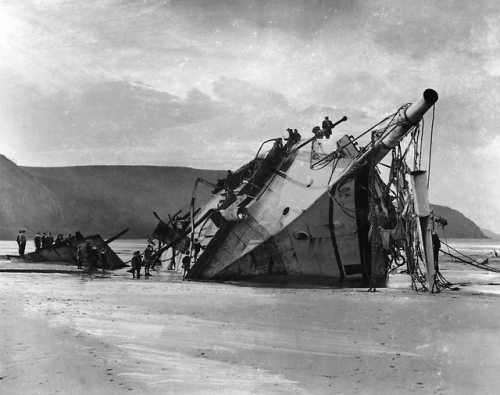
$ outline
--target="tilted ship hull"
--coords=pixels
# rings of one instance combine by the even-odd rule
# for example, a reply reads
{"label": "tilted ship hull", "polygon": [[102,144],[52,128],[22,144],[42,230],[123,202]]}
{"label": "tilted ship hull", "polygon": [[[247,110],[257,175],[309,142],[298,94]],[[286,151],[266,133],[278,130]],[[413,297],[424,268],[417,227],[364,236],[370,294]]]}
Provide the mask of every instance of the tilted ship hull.
{"label": "tilted ship hull", "polygon": [[317,276],[341,279],[354,275],[361,275],[366,278],[386,278],[388,266],[388,256],[382,251],[373,252],[370,243],[370,211],[389,212],[394,209],[383,193],[386,186],[379,177],[369,172],[420,120],[425,112],[437,101],[437,93],[427,89],[420,100],[396,113],[366,147],[359,148],[353,136],[344,136],[339,139],[327,139],[313,138],[304,142],[291,135],[285,146],[278,138],[267,155],[260,155],[226,179],[223,186],[220,182],[213,198],[192,217],[190,226],[182,236],[199,242],[203,249],[185,278],[196,280],[233,280],[266,275]]}
{"label": "tilted ship hull", "polygon": [[97,249],[95,267],[102,268],[101,252],[104,248],[107,257],[105,269],[112,270],[119,269],[125,267],[125,263],[120,258],[111,248],[109,244],[121,236],[129,230],[127,229],[109,239],[105,240],[99,235],[84,236],[79,232],[64,242],[47,247],[31,252],[25,254],[24,257],[8,255],[8,258],[12,261],[16,261],[28,263],[65,263],[69,265],[77,266],[77,247],[81,245],[82,251],[82,265],[87,268],[91,260],[87,255],[87,249],[85,247],[89,245]]}

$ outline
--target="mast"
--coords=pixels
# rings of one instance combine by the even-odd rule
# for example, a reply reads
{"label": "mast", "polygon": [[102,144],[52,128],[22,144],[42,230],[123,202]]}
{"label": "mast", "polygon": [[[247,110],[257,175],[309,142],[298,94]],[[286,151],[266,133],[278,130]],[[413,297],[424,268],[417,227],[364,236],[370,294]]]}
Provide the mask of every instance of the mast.
{"label": "mast", "polygon": [[[353,176],[353,173],[369,163],[377,164],[402,140],[411,129],[418,124],[425,113],[438,101],[438,93],[432,89],[426,89],[419,100],[403,110],[399,112],[397,116],[393,119],[386,129],[391,131],[378,140],[358,158],[352,161],[350,165],[346,167],[343,173],[329,186],[330,191],[343,179]],[[390,130],[391,126],[394,129]]]}

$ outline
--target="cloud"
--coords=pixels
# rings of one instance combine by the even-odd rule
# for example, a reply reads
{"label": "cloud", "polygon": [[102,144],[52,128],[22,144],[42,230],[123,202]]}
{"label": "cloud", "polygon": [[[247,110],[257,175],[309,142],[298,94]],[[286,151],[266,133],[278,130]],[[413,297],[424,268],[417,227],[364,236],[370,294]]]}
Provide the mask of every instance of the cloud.
{"label": "cloud", "polygon": [[277,107],[284,107],[288,104],[284,96],[272,90],[259,88],[253,84],[236,79],[230,79],[222,76],[220,79],[214,82],[213,92],[221,98],[236,104],[249,104],[253,106],[264,107],[271,105]]}

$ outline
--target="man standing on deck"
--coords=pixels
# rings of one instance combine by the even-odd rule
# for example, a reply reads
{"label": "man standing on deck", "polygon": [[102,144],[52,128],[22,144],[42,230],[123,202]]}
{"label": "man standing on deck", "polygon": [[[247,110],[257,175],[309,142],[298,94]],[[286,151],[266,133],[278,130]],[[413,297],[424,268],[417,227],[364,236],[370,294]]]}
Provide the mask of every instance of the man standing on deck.
{"label": "man standing on deck", "polygon": [[326,139],[329,139],[332,134],[332,130],[334,126],[332,122],[330,121],[328,116],[326,116],[322,124],[323,133]]}
{"label": "man standing on deck", "polygon": [[38,231],[34,239],[35,249],[37,251],[39,251],[41,248],[41,237],[39,232]]}
{"label": "man standing on deck", "polygon": [[52,236],[50,232],[49,231],[47,238],[46,236],[46,241],[47,247],[51,247],[52,246],[54,242],[54,238]]}

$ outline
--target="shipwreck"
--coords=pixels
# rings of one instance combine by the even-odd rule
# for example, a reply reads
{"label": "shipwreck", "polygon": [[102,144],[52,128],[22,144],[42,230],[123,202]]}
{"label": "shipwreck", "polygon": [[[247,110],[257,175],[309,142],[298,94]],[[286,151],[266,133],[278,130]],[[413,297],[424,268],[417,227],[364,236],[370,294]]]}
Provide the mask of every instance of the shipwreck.
{"label": "shipwreck", "polygon": [[[121,259],[112,249],[109,244],[126,233],[130,229],[125,229],[114,236],[105,240],[98,234],[85,237],[79,232],[64,241],[26,254],[22,257],[14,255],[8,255],[9,259],[14,262],[35,263],[65,263],[69,265],[77,265],[77,248],[80,247],[82,264],[84,267],[88,267],[91,260],[97,258],[96,265],[97,268],[113,270],[125,267],[125,263]],[[103,268],[101,252],[104,249],[107,258],[105,267]],[[91,249],[97,250],[93,255]]]}
{"label": "shipwreck", "polygon": [[[357,136],[333,134],[332,138],[325,138],[320,128],[314,128],[312,137],[306,139],[292,131],[288,139],[276,138],[263,143],[254,159],[215,183],[198,179],[193,190],[190,212],[182,217],[175,215],[167,222],[161,220],[153,236],[160,241],[157,256],[169,248],[179,255],[190,253],[193,257],[193,245],[200,243],[196,258],[186,276],[188,280],[239,280],[264,276],[300,276],[304,278],[324,277],[342,280],[356,276],[370,282],[373,286],[385,280],[391,267],[406,265],[416,287],[434,292],[440,286],[433,255],[426,172],[420,168],[423,116],[438,101],[438,93],[428,88],[417,102],[404,105],[372,127]],[[200,183],[211,186],[213,196],[207,204],[196,209],[196,190]],[[389,153],[393,158],[385,171],[389,177],[384,181],[378,165]],[[371,141],[362,147],[358,139],[366,134]],[[333,125],[346,121],[346,116]]]}

